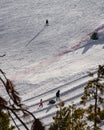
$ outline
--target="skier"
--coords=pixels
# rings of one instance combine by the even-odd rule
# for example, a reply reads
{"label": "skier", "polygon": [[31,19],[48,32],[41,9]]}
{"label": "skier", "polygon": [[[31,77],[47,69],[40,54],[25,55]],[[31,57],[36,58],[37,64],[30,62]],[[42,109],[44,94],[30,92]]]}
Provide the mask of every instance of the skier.
{"label": "skier", "polygon": [[60,91],[59,89],[56,93],[56,101],[59,101],[60,99]]}
{"label": "skier", "polygon": [[46,25],[48,26],[49,25],[48,20],[47,18],[46,20]]}
{"label": "skier", "polygon": [[43,108],[43,103],[42,99],[40,99],[39,108]]}

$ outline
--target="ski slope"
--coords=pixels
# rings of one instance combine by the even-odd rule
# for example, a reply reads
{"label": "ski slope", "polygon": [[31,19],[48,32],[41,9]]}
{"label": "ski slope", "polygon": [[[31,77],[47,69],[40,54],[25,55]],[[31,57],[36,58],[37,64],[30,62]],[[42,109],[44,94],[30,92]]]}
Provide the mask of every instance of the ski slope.
{"label": "ski slope", "polygon": [[[96,72],[99,64],[104,64],[104,5],[104,0],[65,0],[20,0],[16,1],[12,0],[4,1],[6,0],[1,0],[0,3],[0,67],[6,74],[8,78],[12,79],[16,86],[17,91],[19,92],[22,98],[22,102],[26,104],[28,108],[37,118],[41,119],[45,126],[47,127],[53,122],[52,117],[55,113],[57,109],[56,105],[48,105],[49,99],[55,99],[55,94],[59,89],[61,92],[61,98],[65,103],[67,105],[73,102],[79,105],[80,97],[82,96],[84,87],[90,78],[88,76],[88,72]],[[93,31],[97,31],[99,36],[99,40],[95,41],[90,39],[90,37]],[[38,110],[39,102],[42,97],[44,107]],[[5,90],[0,86],[0,95],[5,96]],[[49,26],[44,25],[47,18],[49,21]],[[22,130],[24,129],[18,121],[18,124]],[[28,120],[29,126],[30,128],[30,122],[33,120]]]}

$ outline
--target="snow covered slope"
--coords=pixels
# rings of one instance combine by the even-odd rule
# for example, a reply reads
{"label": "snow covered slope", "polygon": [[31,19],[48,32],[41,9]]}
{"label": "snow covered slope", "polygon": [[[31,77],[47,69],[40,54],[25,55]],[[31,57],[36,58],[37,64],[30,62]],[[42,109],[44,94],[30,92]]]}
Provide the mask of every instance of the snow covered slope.
{"label": "snow covered slope", "polygon": [[[40,0],[20,0],[16,1],[12,0],[4,1],[6,0],[1,0],[0,3],[0,56],[5,55],[4,57],[0,57],[0,67],[7,74],[8,78],[12,79],[15,83],[18,91],[19,91],[21,96],[24,103],[29,106],[29,110],[34,113],[35,116],[40,118],[47,127],[52,121],[52,116],[55,112],[57,110],[55,106],[47,106],[49,99],[55,99],[55,93],[59,88],[61,92],[61,99],[67,104],[72,102],[78,103],[83,92],[83,88],[86,83],[89,79],[88,72],[92,71],[95,72],[99,64],[104,64],[104,25],[104,0]],[[99,40],[97,41],[90,40],[90,34],[95,30],[97,30],[99,34]],[[40,110],[37,109],[41,98],[43,99],[44,103],[44,108]],[[47,18],[49,21],[49,26],[45,26],[45,21]],[[4,93],[1,87],[0,94]]]}

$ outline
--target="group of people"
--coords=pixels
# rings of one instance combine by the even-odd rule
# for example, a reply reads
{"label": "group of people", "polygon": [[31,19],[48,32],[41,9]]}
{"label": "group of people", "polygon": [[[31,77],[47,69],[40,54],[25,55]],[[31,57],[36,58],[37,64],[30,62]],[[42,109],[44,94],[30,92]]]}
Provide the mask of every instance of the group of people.
{"label": "group of people", "polygon": [[[59,89],[56,93],[56,101],[60,101],[60,91]],[[43,108],[43,101],[44,100],[40,99],[39,108]]]}

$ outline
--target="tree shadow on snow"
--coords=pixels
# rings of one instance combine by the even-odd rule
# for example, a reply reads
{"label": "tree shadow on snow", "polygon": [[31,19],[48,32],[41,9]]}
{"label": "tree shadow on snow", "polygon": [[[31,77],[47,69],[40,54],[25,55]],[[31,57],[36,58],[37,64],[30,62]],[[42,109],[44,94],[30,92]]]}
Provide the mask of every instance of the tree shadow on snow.
{"label": "tree shadow on snow", "polygon": [[[104,44],[104,33],[100,32],[98,32],[98,36],[99,38],[100,39],[96,40],[89,39],[86,44],[80,47],[80,48],[84,48],[82,54],[86,53],[86,52],[94,46],[101,45],[99,44]],[[101,48],[104,49],[104,46]]]}
{"label": "tree shadow on snow", "polygon": [[54,106],[51,104],[52,105],[48,104],[49,105],[47,109],[46,108],[46,113],[51,110],[51,108]]}

